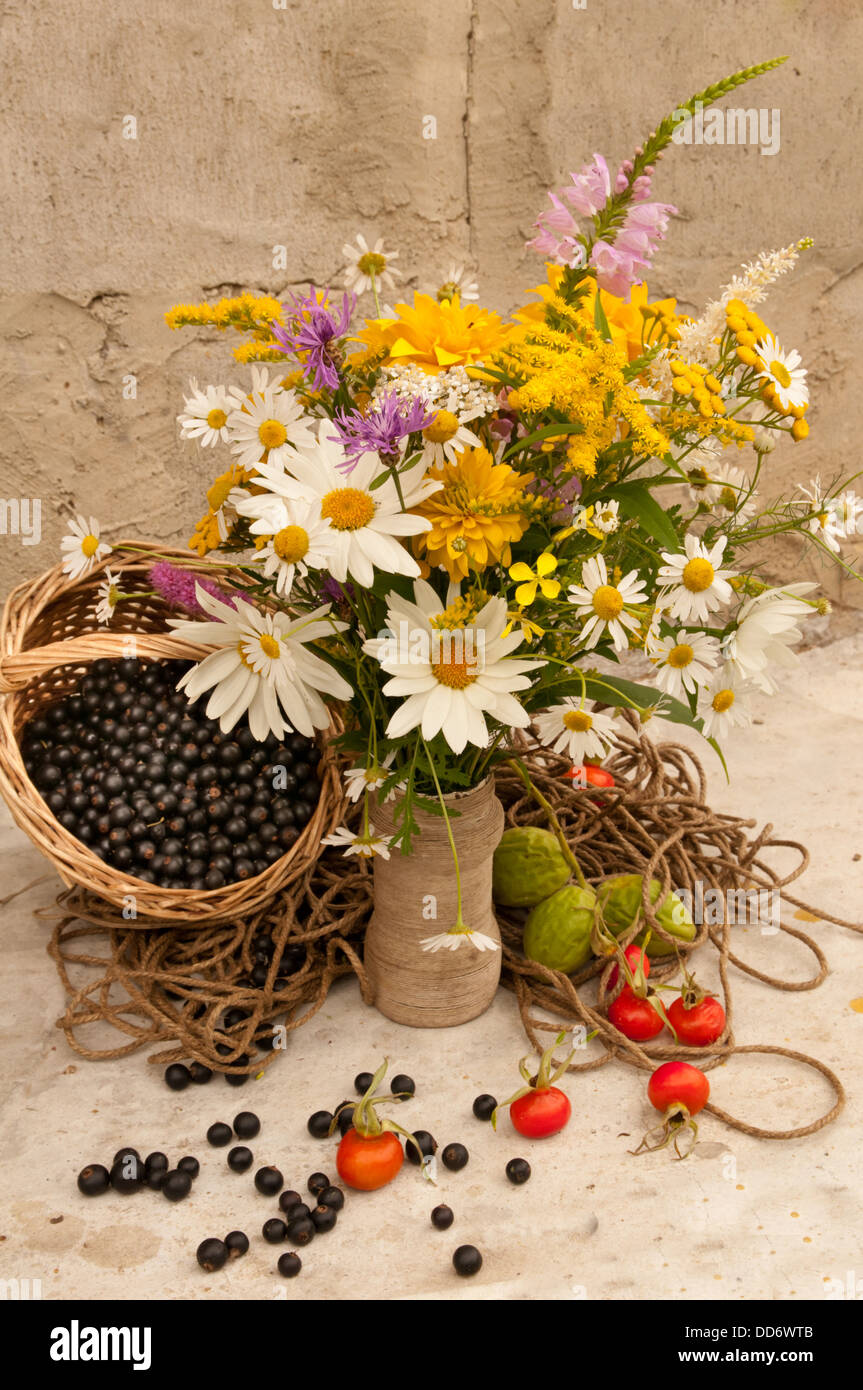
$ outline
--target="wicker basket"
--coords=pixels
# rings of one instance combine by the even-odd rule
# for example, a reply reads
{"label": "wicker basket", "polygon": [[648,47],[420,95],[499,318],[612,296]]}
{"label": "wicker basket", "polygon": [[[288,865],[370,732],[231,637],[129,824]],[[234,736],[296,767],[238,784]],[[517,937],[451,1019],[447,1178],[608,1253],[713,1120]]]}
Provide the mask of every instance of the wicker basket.
{"label": "wicker basket", "polygon": [[[210,649],[180,641],[166,633],[170,608],[158,597],[146,594],[148,567],[159,557],[212,576],[214,568],[184,552],[171,552],[151,544],[135,542],[135,552],[117,550],[78,581],[70,581],[59,565],[12,591],[0,618],[0,790],[17,824],[54,865],[67,887],[77,886],[120,911],[132,895],[137,919],[121,921],[125,928],[154,926],[154,920],[189,928],[248,915],[266,906],[278,892],[294,881],[318,857],[321,838],[338,823],[342,800],[338,771],[326,737],[322,740],[321,795],[312,817],[295,844],[283,857],[258,876],[211,891],[175,890],[148,884],[105,863],[58,822],[27,774],[18,741],[25,724],[43,707],[69,694],[94,660],[134,655],[140,659],[200,659]],[[98,626],[93,609],[106,566],[121,574],[124,592],[142,591],[140,599],[125,601],[116,608],[110,632]]]}

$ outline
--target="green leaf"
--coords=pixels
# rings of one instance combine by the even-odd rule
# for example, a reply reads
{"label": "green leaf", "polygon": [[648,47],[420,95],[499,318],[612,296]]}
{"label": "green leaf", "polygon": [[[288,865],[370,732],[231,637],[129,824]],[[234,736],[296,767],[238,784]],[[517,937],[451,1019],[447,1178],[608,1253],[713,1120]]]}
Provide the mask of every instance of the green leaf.
{"label": "green leaf", "polygon": [[594,320],[597,330],[606,342],[612,342],[612,337],[611,332],[604,309],[601,302],[601,291],[597,288],[594,301]]}
{"label": "green leaf", "polygon": [[651,494],[646,482],[632,481],[614,485],[613,496],[619,503],[620,511],[626,516],[639,522],[646,532],[671,550],[676,551],[680,544],[678,536],[666,513]]}
{"label": "green leaf", "polygon": [[511,445],[501,456],[504,461],[513,454],[527,448],[533,444],[551,436],[583,433],[584,425],[580,422],[561,422],[540,428]]}

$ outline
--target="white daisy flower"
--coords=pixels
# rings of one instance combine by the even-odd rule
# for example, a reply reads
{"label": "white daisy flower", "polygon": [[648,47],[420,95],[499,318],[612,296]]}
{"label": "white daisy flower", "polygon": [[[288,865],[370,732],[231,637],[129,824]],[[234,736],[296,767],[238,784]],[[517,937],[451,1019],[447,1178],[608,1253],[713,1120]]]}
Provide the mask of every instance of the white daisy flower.
{"label": "white daisy flower", "polygon": [[709,684],[700,690],[696,711],[703,721],[702,729],[705,737],[723,738],[732,728],[750,724],[751,717],[740,697],[746,693],[736,673],[727,666],[715,673]]}
{"label": "white daisy flower", "polygon": [[263,390],[254,390],[228,417],[227,427],[233,455],[237,455],[240,466],[247,469],[256,469],[263,460],[275,466],[282,466],[292,446],[310,446],[314,441],[309,421],[295,392],[267,385]]}
{"label": "white daisy flower", "polygon": [[441,404],[429,425],[422,431],[423,445],[422,459],[426,467],[439,466],[447,462],[455,462],[458,454],[468,448],[481,447],[481,440],[463,421],[473,417],[474,412],[464,415],[460,413],[458,393],[454,390],[449,393],[445,404]]}
{"label": "white daisy flower", "polygon": [[536,716],[534,721],[541,741],[558,753],[566,752],[573,762],[580,765],[589,757],[604,758],[615,739],[615,730],[613,718],[596,710],[593,702],[569,697]]}
{"label": "white daisy flower", "polygon": [[703,503],[710,505],[716,500],[717,491],[714,481],[714,474],[719,466],[722,453],[722,443],[713,436],[709,436],[680,460],[680,464],[686,471],[689,482],[688,490],[690,499],[696,504]]}
{"label": "white daisy flower", "polygon": [[395,280],[401,278],[400,272],[392,267],[392,262],[398,258],[399,252],[385,250],[383,239],[379,238],[371,249],[362,233],[356,235],[355,244],[347,243],[342,248],[347,263],[345,273],[345,287],[359,295],[372,290],[375,285],[391,291],[395,290]]}
{"label": "white daisy flower", "polygon": [[781,687],[767,669],[772,663],[786,670],[795,667],[798,659],[790,649],[803,635],[797,624],[803,618],[812,615],[815,609],[802,598],[818,586],[811,582],[799,582],[779,588],[768,589],[744,602],[739,610],[735,629],[723,642],[723,655],[741,678],[747,679],[767,693],[775,693]]}
{"label": "white daisy flower", "polygon": [[744,470],[729,463],[721,463],[714,471],[712,478],[716,494],[712,502],[712,509],[722,515],[733,516],[737,524],[749,519],[756,511],[755,495],[751,490],[751,482]]}
{"label": "white daisy flower", "polygon": [[827,505],[834,516],[836,525],[842,528],[844,536],[849,537],[858,534],[861,529],[861,519],[863,519],[863,500],[851,490],[847,490],[837,497],[828,501]]}
{"label": "white daisy flower", "polygon": [[588,618],[579,636],[587,649],[594,648],[607,630],[616,651],[622,651],[628,647],[628,632],[637,631],[639,625],[637,620],[625,611],[625,605],[645,603],[647,597],[643,582],[638,577],[637,570],[632,570],[616,585],[609,584],[606,563],[602,554],[586,560],[582,568],[582,585],[570,585],[569,590],[569,602],[575,604],[577,616]]}
{"label": "white daisy flower", "polygon": [[506,727],[526,728],[531,719],[511,692],[527,688],[531,683],[526,673],[546,663],[539,659],[510,659],[510,655],[523,641],[520,630],[503,636],[507,620],[507,602],[501,597],[491,598],[468,627],[442,630],[432,624],[442,614],[442,604],[432,586],[422,579],[414,584],[414,603],[392,592],[388,595],[387,636],[366,641],[362,650],[376,658],[390,678],[383,687],[384,695],[406,697],[387,724],[387,738],[400,738],[419,726],[426,741],[442,733],[451,750],[461,754],[468,743],[484,749],[490,740],[485,715]]}
{"label": "white daisy flower", "polygon": [[803,494],[806,501],[795,505],[806,506],[807,510],[815,513],[807,523],[807,528],[811,534],[816,535],[834,554],[841,551],[840,540],[846,538],[847,532],[846,524],[842,517],[841,499],[826,499],[823,494],[820,475],[810,482],[808,487],[798,483],[798,488]]}
{"label": "white daisy flower", "polygon": [[478,283],[469,277],[464,265],[451,263],[445,280],[436,293],[439,302],[445,299],[452,299],[457,292],[462,304],[479,301],[479,290]]}
{"label": "white daisy flower", "polygon": [[383,838],[375,834],[375,828],[371,823],[366,832],[353,832],[347,827],[341,826],[320,841],[322,846],[342,848],[345,856],[357,856],[370,859],[376,855],[388,860],[390,856],[389,846]]}
{"label": "white daisy flower", "polygon": [[61,551],[63,555],[62,571],[77,580],[112,551],[112,547],[100,539],[100,529],[98,521],[92,517],[88,518],[78,515],[68,523],[69,532],[61,541]]}
{"label": "white daisy flower", "polygon": [[616,499],[604,502],[598,502],[594,505],[591,526],[603,534],[614,534],[619,528],[619,504]]}
{"label": "white daisy flower", "polygon": [[708,682],[719,658],[719,644],[716,638],[703,633],[681,630],[676,633],[652,642],[651,658],[657,666],[656,685],[667,694],[679,699]]}
{"label": "white daisy flower", "polygon": [[661,553],[666,564],[658,570],[658,581],[671,586],[663,599],[671,618],[686,621],[705,622],[711,614],[731,600],[733,591],[727,581],[734,573],[719,568],[726,543],[726,537],[720,537],[709,551],[700,539],[690,532],[685,536],[685,554]]}
{"label": "white daisy flower", "polygon": [[196,439],[204,448],[229,442],[228,417],[240,404],[242,393],[235,388],[209,385],[200,390],[196,379],[192,378],[189,383],[191,390],[191,396],[184,396],[186,410],[177,416],[181,437],[185,439]]}
{"label": "white daisy flower", "polygon": [[[269,536],[268,542],[251,558],[253,564],[262,566],[264,577],[275,580],[275,591],[285,598],[290,596],[295,576],[305,577],[310,569],[327,569],[333,550],[330,522],[321,515],[320,501],[316,499],[306,501],[299,499],[289,502],[282,498],[270,497],[272,504],[265,518],[256,520],[250,527],[253,534]],[[235,505],[248,500],[245,492],[234,497]]]}
{"label": "white daisy flower", "polygon": [[196,584],[196,600],[213,621],[168,620],[176,637],[216,649],[183,675],[176,689],[183,689],[192,704],[205,692],[212,691],[206,709],[207,717],[218,720],[223,733],[229,731],[245,713],[253,736],[261,742],[271,732],[278,738],[295,729],[307,737],[329,726],[329,715],[320,692],[345,701],[353,697],[351,688],[326,660],[306,648],[306,644],[345,629],[347,624],[331,618],[329,604],[293,621],[286,613],[264,613],[238,597],[231,606],[215,598]]}
{"label": "white daisy flower", "polygon": [[464,944],[469,944],[481,952],[499,950],[499,944],[494,939],[483,933],[466,928],[458,928],[426,938],[420,940],[420,944],[424,952],[435,953],[442,949],[456,951]]}
{"label": "white daisy flower", "polygon": [[783,410],[808,404],[809,395],[806,383],[807,370],[801,367],[802,358],[796,350],[784,352],[772,334],[768,334],[756,344],[754,349],[764,363],[764,368],[758,375],[771,383]]}
{"label": "white daisy flower", "polygon": [[[330,525],[328,570],[340,584],[350,578],[366,589],[373,584],[375,570],[416,578],[421,569],[399,539],[428,531],[432,523],[409,510],[442,487],[441,482],[426,478],[421,461],[399,474],[404,510],[392,477],[375,452],[362,455],[351,470],[349,483],[342,468],[346,459],[342,445],[330,438],[331,420],[317,421],[311,446],[289,450],[284,470],[267,462],[259,465],[255,484],[267,492],[237,501],[238,512],[267,523],[276,497],[293,500],[315,501]],[[384,475],[385,482],[373,486]]]}
{"label": "white daisy flower", "polygon": [[108,626],[112,619],[114,610],[120,597],[117,585],[119,575],[107,567],[104,578],[97,590],[97,600],[93,610],[95,616],[100,625]]}
{"label": "white daisy flower", "polygon": [[[390,775],[390,769],[395,755],[392,751],[379,763],[368,765],[359,765],[345,771],[344,778],[346,795],[350,801],[356,803],[366,792],[378,790]],[[404,784],[395,784],[386,795],[385,801],[391,801]]]}

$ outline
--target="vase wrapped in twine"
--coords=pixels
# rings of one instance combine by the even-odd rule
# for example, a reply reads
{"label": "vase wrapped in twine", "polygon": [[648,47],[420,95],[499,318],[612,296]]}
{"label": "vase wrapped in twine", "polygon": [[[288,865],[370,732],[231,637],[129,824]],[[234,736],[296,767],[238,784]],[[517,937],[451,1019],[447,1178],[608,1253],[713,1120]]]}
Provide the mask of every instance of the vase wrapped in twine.
{"label": "vase wrapped in twine", "polygon": [[[366,933],[364,960],[376,1007],[390,1020],[416,1027],[446,1027],[461,1024],[485,1012],[495,996],[501,971],[500,934],[492,903],[492,857],[504,829],[504,814],[490,777],[473,790],[447,795],[446,802],[461,872],[463,920],[467,926],[498,943],[498,949],[479,950],[465,937],[456,950],[424,951],[421,942],[450,929],[457,921],[457,893],[455,869],[443,817],[416,811],[420,833],[414,837],[410,855],[394,850],[389,861],[377,856],[374,861],[374,909]],[[374,807],[374,830],[388,839],[393,834],[396,800]]]}

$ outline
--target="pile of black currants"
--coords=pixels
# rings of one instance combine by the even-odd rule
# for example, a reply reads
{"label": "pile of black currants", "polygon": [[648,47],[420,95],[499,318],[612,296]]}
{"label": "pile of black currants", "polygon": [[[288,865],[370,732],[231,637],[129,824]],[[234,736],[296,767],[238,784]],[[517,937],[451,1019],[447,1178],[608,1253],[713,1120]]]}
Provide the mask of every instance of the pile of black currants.
{"label": "pile of black currants", "polygon": [[257,742],[245,724],[225,734],[204,713],[205,699],[192,707],[174,687],[189,665],[185,661],[97,660],[74,693],[44,709],[25,726],[20,749],[29,775],[58,821],[103,861],[139,880],[171,889],[212,890],[262,874],[292,847],[313,813],[320,794],[317,746],[299,734]]}

